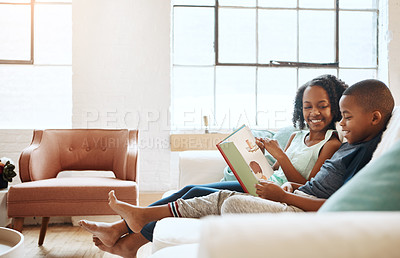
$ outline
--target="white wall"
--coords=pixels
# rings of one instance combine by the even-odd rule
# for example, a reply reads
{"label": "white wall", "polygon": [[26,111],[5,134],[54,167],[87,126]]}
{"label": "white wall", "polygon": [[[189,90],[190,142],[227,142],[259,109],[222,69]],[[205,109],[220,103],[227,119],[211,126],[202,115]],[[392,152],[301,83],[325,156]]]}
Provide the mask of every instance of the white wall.
{"label": "white wall", "polygon": [[400,105],[400,15],[400,0],[389,0],[388,7],[388,13],[389,11],[388,20],[388,37],[389,41],[388,48],[388,72],[389,86],[395,98],[396,105]]}
{"label": "white wall", "polygon": [[141,191],[166,190],[171,187],[172,182],[170,172],[169,130],[170,84],[170,1],[164,0],[121,0],[117,1],[103,0],[81,0],[73,2],[73,113],[72,124],[74,128],[140,128],[140,154],[139,158],[140,184]]}
{"label": "white wall", "polygon": [[[177,174],[176,153],[171,154],[168,148],[169,136],[168,126],[165,117],[169,113],[170,96],[170,0],[122,0],[117,2],[102,0],[80,0],[73,3],[73,127],[141,128],[140,185],[141,191],[160,191],[177,187]],[[381,61],[380,65],[387,66],[389,85],[396,98],[396,104],[400,106],[400,15],[400,0],[389,0],[388,31],[379,32],[389,41],[388,61]],[[0,130],[0,157],[5,156],[13,159],[17,166],[17,172],[19,154],[31,142],[32,130]],[[157,118],[159,111],[164,120]],[[24,91],[13,93],[23,95]],[[145,123],[149,120],[158,120],[154,122]],[[13,183],[20,182],[17,177]]]}
{"label": "white wall", "polygon": [[[31,142],[33,134],[33,130],[27,129],[2,129],[0,132],[0,158],[5,157],[9,158],[13,161],[16,166],[16,171],[19,171],[18,160],[19,162],[19,157],[23,149],[27,147]],[[18,176],[13,178],[12,184],[16,184],[22,182]]]}

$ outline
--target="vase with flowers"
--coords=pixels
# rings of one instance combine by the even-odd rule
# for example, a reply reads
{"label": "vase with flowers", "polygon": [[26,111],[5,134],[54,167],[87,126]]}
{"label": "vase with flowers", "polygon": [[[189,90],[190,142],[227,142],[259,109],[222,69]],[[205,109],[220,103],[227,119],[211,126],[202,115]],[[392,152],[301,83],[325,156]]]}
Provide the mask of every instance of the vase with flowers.
{"label": "vase with flowers", "polygon": [[9,187],[8,186],[8,182],[12,182],[13,177],[14,177],[17,175],[14,170],[15,170],[15,166],[12,161],[12,160],[5,157],[4,157],[0,159],[0,189]]}

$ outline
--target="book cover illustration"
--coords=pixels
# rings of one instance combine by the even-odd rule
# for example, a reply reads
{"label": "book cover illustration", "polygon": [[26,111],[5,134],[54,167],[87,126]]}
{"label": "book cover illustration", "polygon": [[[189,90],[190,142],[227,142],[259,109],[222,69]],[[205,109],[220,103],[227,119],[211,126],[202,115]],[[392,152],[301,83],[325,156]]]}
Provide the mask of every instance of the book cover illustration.
{"label": "book cover illustration", "polygon": [[260,179],[268,179],[273,173],[272,169],[264,155],[257,145],[254,137],[250,129],[247,126],[243,125],[218,144],[217,146],[232,171],[245,191],[255,196],[257,196],[254,185],[258,183]]}

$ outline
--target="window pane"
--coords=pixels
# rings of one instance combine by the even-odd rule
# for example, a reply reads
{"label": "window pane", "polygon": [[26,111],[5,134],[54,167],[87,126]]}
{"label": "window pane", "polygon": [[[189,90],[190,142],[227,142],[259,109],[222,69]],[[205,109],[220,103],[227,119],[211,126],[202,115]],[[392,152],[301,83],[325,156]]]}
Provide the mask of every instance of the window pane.
{"label": "window pane", "polygon": [[72,5],[43,5],[35,5],[35,64],[72,64]]}
{"label": "window pane", "polygon": [[339,3],[339,7],[342,9],[346,8],[347,9],[373,9],[377,8],[377,1],[375,0],[340,0]]}
{"label": "window pane", "polygon": [[174,53],[174,64],[199,65],[209,65],[214,64],[215,60],[214,51],[214,8],[178,7],[174,7],[174,34],[173,45]]}
{"label": "window pane", "polygon": [[173,3],[175,5],[200,5],[205,6],[203,5],[210,6],[214,6],[215,4],[215,0],[174,0]]}
{"label": "window pane", "polygon": [[216,124],[221,128],[236,128],[242,124],[246,124],[251,127],[255,125],[255,110],[256,106],[255,99],[255,67],[217,67],[216,72]]}
{"label": "window pane", "polygon": [[244,0],[246,1],[240,0],[219,0],[219,5],[222,6],[234,6],[251,7],[255,7],[256,5],[256,0]]}
{"label": "window pane", "polygon": [[72,113],[72,70],[71,66],[37,66],[15,65],[2,65],[0,68],[0,78],[2,78],[2,94],[7,97],[2,99],[2,121],[0,128],[17,128],[21,129],[44,128],[71,128],[72,123],[71,119]]}
{"label": "window pane", "polygon": [[299,7],[304,8],[335,8],[335,0],[300,0],[299,3]]}
{"label": "window pane", "polygon": [[353,84],[362,80],[369,79],[376,79],[376,70],[374,69],[339,69],[339,78],[340,78],[344,81],[350,86]]}
{"label": "window pane", "polygon": [[299,62],[334,62],[335,56],[335,11],[299,11],[299,25],[300,29],[299,56]]}
{"label": "window pane", "polygon": [[259,63],[269,63],[270,60],[289,61],[297,61],[297,12],[293,10],[264,10],[260,9],[258,17],[259,17]]}
{"label": "window pane", "polygon": [[377,59],[376,55],[377,49],[376,45],[377,37],[376,32],[377,20],[376,13],[372,12],[360,12],[344,11],[340,13],[339,23],[340,21],[340,34],[339,41],[340,47],[339,58],[341,67],[375,67],[377,64]]}
{"label": "window pane", "polygon": [[261,7],[281,7],[292,8],[296,8],[297,6],[297,0],[258,0],[258,5]]}
{"label": "window pane", "polygon": [[13,60],[30,60],[31,38],[30,26],[31,12],[30,5],[12,5],[0,4],[0,33],[1,37],[0,44],[0,59]]}
{"label": "window pane", "polygon": [[315,69],[305,68],[303,69],[299,69],[299,86],[300,86],[313,79],[321,75],[327,74],[331,74],[335,76],[337,76],[337,70],[335,69]]}
{"label": "window pane", "polygon": [[257,121],[259,126],[266,128],[280,128],[291,124],[291,120],[293,107],[293,102],[296,91],[296,68],[259,68],[258,73],[258,78]]}
{"label": "window pane", "polygon": [[[182,128],[200,129],[200,125],[202,124],[202,115],[209,115],[214,113],[214,67],[173,67],[173,79],[172,104],[174,112],[173,121],[173,125]],[[210,120],[210,126],[211,124],[211,118]]]}
{"label": "window pane", "polygon": [[227,63],[231,62],[240,63],[256,63],[256,13],[255,9],[243,9],[221,8],[219,10],[219,62]]}

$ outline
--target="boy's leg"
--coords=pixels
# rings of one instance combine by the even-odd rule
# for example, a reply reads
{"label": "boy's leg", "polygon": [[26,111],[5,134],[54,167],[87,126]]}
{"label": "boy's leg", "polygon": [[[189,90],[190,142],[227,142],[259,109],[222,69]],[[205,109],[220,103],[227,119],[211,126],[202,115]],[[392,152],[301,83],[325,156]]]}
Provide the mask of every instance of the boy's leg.
{"label": "boy's leg", "polygon": [[[156,202],[158,206],[163,204],[167,204],[171,202],[173,202],[181,198],[184,199],[192,199],[190,198],[205,196],[218,191],[218,189],[205,187],[201,186],[191,186],[190,190],[185,192],[180,198],[171,198],[171,196],[168,197],[160,200],[161,201]],[[154,240],[153,239],[153,234],[157,221],[153,221],[149,223],[148,223],[144,226],[140,232],[144,237],[150,241]],[[164,201],[169,200],[168,203]],[[149,206],[153,206],[153,203],[152,205]]]}
{"label": "boy's leg", "polygon": [[133,232],[139,232],[148,222],[159,220],[163,218],[175,216],[178,217],[184,217],[197,218],[209,215],[215,215],[220,214],[221,207],[224,201],[231,196],[237,194],[244,194],[231,191],[224,190],[202,197],[198,197],[187,200],[179,199],[175,202],[160,206],[146,207],[145,208],[132,205],[118,200],[115,196],[114,191],[109,192],[109,203],[110,207],[125,219],[128,225]]}
{"label": "boy's leg", "polygon": [[[218,189],[223,189],[241,192],[243,192],[243,190],[238,182],[231,181],[233,182],[219,182],[201,185],[189,185],[183,188],[170,196],[157,201],[148,206],[153,206],[167,204],[171,202],[175,201],[180,198],[187,199],[191,199],[189,198],[204,196],[214,192],[218,192]],[[126,224],[124,220],[119,221],[115,223],[100,223],[83,220],[79,223],[81,227],[90,232],[100,240],[105,246],[109,247],[113,245],[123,234],[128,233],[129,229]],[[152,241],[153,233],[155,225],[157,221],[152,221],[144,226],[140,233],[149,241]],[[133,233],[131,230],[129,233]]]}
{"label": "boy's leg", "polygon": [[248,195],[235,195],[226,200],[223,204],[221,208],[221,214],[234,213],[270,213],[291,212],[304,212],[304,211],[294,206],[288,205],[285,203],[276,202]]}
{"label": "boy's leg", "polygon": [[[191,199],[179,199],[175,202],[169,204],[173,213],[175,217],[200,218],[209,215],[221,215],[221,207],[226,200],[231,197],[237,195],[247,195],[247,194],[235,192],[235,191],[222,190],[217,192],[209,194],[210,195],[200,197],[196,197]],[[173,212],[174,208],[177,212],[175,213]]]}
{"label": "boy's leg", "polygon": [[[192,199],[190,198],[205,196],[218,191],[219,189],[235,191],[240,192],[244,192],[239,182],[235,181],[227,181],[225,182],[219,182],[201,185],[190,185],[186,186],[180,190],[173,194],[167,197],[153,203],[148,206],[155,206],[159,205],[166,204],[173,202],[179,199]],[[154,229],[156,225],[157,221],[152,221],[144,226],[141,232],[144,237],[152,242]]]}

